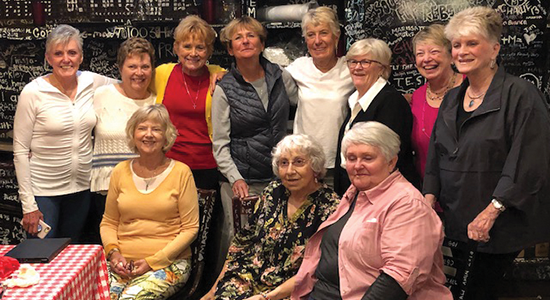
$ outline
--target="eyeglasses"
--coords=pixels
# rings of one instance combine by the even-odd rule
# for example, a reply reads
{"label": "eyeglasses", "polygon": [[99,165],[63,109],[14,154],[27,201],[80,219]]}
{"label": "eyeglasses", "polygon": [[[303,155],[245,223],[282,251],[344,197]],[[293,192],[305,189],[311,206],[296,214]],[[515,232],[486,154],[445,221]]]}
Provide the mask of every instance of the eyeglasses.
{"label": "eyeglasses", "polygon": [[361,65],[362,68],[366,68],[370,66],[373,63],[377,63],[381,65],[382,65],[381,63],[375,60],[371,60],[365,59],[360,61],[354,60],[348,60],[347,63],[348,67],[353,69],[357,67],[357,65]]}
{"label": "eyeglasses", "polygon": [[281,160],[277,163],[279,168],[287,168],[291,165],[295,167],[302,167],[306,165],[308,161],[308,160],[301,158],[297,158],[290,162],[290,161],[285,159]]}

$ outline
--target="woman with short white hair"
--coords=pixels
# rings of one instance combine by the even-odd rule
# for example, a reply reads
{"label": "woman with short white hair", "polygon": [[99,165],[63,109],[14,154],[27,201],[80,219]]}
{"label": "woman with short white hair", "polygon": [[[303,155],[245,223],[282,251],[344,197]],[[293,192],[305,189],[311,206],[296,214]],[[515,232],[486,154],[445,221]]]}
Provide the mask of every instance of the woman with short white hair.
{"label": "woman with short white hair", "polygon": [[550,203],[550,120],[544,95],[531,83],[506,73],[503,67],[498,65],[497,59],[501,45],[502,18],[495,10],[488,7],[473,7],[456,14],[445,28],[445,34],[451,42],[453,60],[460,73],[467,75],[461,86],[448,92],[441,104],[431,138],[424,181],[424,192],[431,203],[439,202],[444,212],[446,237],[464,242],[471,240],[478,242],[476,256],[470,273],[468,290],[464,299],[496,300],[502,277],[520,251],[537,242],[547,241],[550,236]]}
{"label": "woman with short white hair", "polygon": [[309,240],[305,251],[306,255],[296,276],[296,285],[291,298],[303,300],[354,299],[373,300],[377,299],[392,300],[424,300],[428,299],[451,300],[452,296],[449,289],[444,286],[443,259],[440,249],[443,239],[442,223],[417,189],[402,176],[396,165],[400,148],[400,137],[383,123],[369,121],[361,123],[353,127],[342,140],[342,151],[346,160],[346,170],[352,184],[346,192],[336,210]]}
{"label": "woman with short white hair", "polygon": [[[350,48],[346,56],[349,70],[353,83],[357,90],[348,98],[348,103],[351,113],[346,119],[340,129],[338,140],[340,145],[345,133],[353,126],[359,122],[378,121],[388,126],[400,136],[401,145],[397,166],[405,177],[418,188],[421,183],[414,167],[411,144],[412,118],[411,110],[407,101],[388,81],[391,71],[390,65],[392,53],[388,45],[383,40],[368,38],[354,43]],[[346,173],[345,167],[340,164],[345,160],[340,156],[339,151],[336,157],[335,184],[335,190],[338,194],[342,195],[350,185],[350,181]]]}

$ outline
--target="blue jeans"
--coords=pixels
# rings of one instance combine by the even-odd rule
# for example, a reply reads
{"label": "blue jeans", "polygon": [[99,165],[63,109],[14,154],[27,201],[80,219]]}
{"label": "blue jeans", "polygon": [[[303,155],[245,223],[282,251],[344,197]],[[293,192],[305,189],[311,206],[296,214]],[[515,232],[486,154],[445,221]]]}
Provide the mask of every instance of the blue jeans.
{"label": "blue jeans", "polygon": [[51,230],[46,237],[51,238],[70,237],[73,243],[78,243],[88,214],[90,203],[90,191],[87,190],[75,193],[57,196],[34,196],[40,211],[44,216],[44,222],[51,226]]}

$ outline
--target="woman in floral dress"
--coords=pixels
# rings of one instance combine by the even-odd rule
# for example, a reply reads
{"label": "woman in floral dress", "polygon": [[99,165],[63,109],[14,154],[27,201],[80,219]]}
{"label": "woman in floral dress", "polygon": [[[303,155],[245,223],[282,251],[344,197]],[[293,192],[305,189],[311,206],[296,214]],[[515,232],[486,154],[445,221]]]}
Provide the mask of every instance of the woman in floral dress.
{"label": "woman in floral dress", "polygon": [[202,299],[246,299],[250,300],[271,299],[283,299],[289,297],[294,285],[294,277],[302,261],[306,242],[315,232],[320,224],[333,212],[339,201],[333,190],[321,182],[326,172],[323,148],[316,142],[304,135],[291,135],[284,138],[274,150],[272,162],[274,171],[280,180],[271,182],[263,192],[247,225],[235,236],[229,251],[226,262],[217,282]]}

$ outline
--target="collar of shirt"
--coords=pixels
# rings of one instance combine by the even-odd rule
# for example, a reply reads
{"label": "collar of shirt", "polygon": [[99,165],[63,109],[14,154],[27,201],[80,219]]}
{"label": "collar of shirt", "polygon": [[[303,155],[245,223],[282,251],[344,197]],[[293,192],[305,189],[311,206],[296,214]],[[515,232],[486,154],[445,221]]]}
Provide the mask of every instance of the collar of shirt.
{"label": "collar of shirt", "polygon": [[377,80],[362,97],[358,100],[358,92],[356,91],[349,97],[348,102],[349,106],[352,111],[357,103],[359,103],[363,111],[366,111],[376,96],[384,87],[388,82],[380,76]]}

